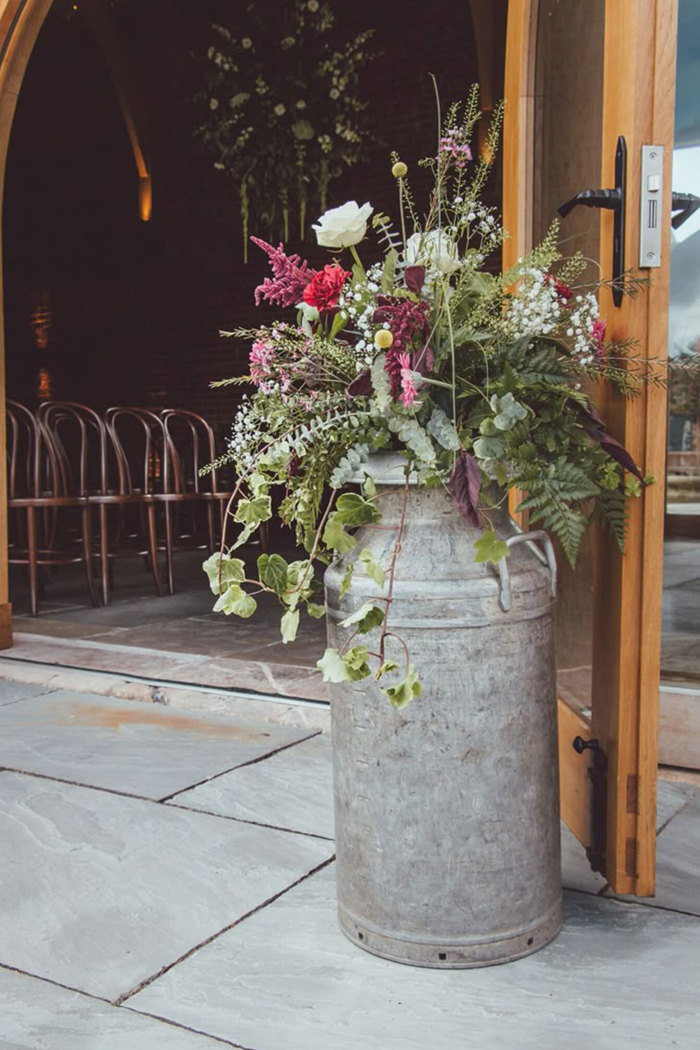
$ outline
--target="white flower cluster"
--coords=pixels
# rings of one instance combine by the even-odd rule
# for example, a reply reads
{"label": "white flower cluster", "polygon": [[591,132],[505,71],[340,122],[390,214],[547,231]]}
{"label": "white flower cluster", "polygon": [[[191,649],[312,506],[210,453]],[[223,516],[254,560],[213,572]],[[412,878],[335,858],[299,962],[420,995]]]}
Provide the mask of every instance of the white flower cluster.
{"label": "white flower cluster", "polygon": [[376,325],[371,321],[377,306],[375,297],[380,289],[382,266],[378,262],[368,269],[365,282],[358,284],[350,284],[346,286],[340,296],[338,305],[341,312],[349,321],[349,330],[359,336],[353,348],[356,354],[358,374],[371,365],[375,355],[374,336]]}
{"label": "white flower cluster", "polygon": [[228,448],[233,454],[239,467],[247,467],[251,465],[254,457],[251,451],[257,448],[264,439],[265,435],[255,409],[253,402],[244,394],[233,421],[231,433],[227,442]]}
{"label": "white flower cluster", "polygon": [[584,295],[577,295],[571,301],[565,317],[566,328],[565,333],[566,337],[572,340],[571,349],[582,365],[590,365],[597,359],[591,349],[595,341],[594,325],[599,318],[599,308],[596,296],[593,292],[589,292]]}
{"label": "white flower cluster", "polygon": [[547,280],[545,271],[533,267],[525,269],[522,273],[516,297],[511,301],[507,317],[510,334],[516,339],[539,335],[546,335],[552,333],[561,320],[564,302],[557,290],[555,283]]}
{"label": "white flower cluster", "polygon": [[468,247],[473,246],[471,242],[478,242],[478,248],[484,258],[503,242],[503,229],[494,214],[494,209],[488,207],[480,201],[465,201],[457,195],[453,202],[453,206],[458,213],[456,220],[456,225],[453,230],[461,234],[466,234]]}

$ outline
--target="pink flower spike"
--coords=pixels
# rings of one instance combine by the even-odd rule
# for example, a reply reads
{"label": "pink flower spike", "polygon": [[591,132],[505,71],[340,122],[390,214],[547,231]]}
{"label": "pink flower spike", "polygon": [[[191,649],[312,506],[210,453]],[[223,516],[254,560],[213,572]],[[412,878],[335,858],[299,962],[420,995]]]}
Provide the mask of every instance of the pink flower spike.
{"label": "pink flower spike", "polygon": [[596,320],[592,326],[592,335],[594,343],[595,351],[600,360],[604,360],[604,347],[606,331],[606,320]]}
{"label": "pink flower spike", "polygon": [[401,392],[399,400],[406,407],[411,407],[414,403],[417,397],[417,390],[414,383],[413,373],[410,367],[410,357],[408,353],[400,353],[396,356],[401,369],[400,373],[401,379]]}
{"label": "pink flower spike", "polygon": [[261,299],[286,307],[294,306],[300,301],[303,291],[315,276],[316,271],[310,268],[306,261],[302,262],[298,254],[287,256],[281,243],[277,249],[259,238],[251,237],[251,241],[267,253],[274,278],[265,278],[262,284],[255,288],[255,305],[260,305]]}

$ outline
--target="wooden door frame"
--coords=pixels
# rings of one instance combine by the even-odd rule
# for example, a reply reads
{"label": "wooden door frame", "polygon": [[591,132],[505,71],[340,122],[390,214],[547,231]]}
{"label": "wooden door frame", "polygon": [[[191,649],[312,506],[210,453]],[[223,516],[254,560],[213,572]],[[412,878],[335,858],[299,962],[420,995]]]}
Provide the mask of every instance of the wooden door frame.
{"label": "wooden door frame", "polygon": [[[625,556],[605,535],[597,533],[593,629],[593,686],[591,723],[560,700],[561,801],[564,819],[583,842],[587,842],[590,801],[589,765],[570,748],[574,735],[598,738],[608,758],[608,788],[606,877],[615,891],[643,896],[654,893],[656,800],[666,428],[666,390],[649,385],[638,399],[627,401],[610,390],[601,391],[599,406],[610,430],[625,445],[644,471],[657,477],[638,500],[632,500]],[[662,247],[663,267],[652,271],[652,284],[636,300],[626,297],[621,308],[614,308],[609,291],[601,293],[601,311],[612,335],[622,339],[632,331],[649,357],[667,358],[671,192],[677,17],[677,0],[606,0],[603,125],[602,136],[602,185],[612,186],[616,137],[624,133],[628,146],[626,261],[634,269],[638,257],[640,154],[641,143],[665,146],[664,199],[661,213],[668,216]],[[506,48],[506,114],[504,132],[504,225],[511,235],[504,247],[504,267],[511,265],[531,247],[532,223],[536,36],[539,0],[510,0]],[[611,273],[612,214],[600,213],[602,272]]]}

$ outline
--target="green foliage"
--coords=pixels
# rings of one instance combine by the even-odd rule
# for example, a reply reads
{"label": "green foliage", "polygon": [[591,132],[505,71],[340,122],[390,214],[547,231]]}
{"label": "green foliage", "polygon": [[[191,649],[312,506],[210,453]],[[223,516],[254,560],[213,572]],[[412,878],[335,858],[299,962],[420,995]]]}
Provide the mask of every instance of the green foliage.
{"label": "green foliage", "polygon": [[219,595],[231,584],[244,582],[245,577],[245,566],[243,560],[236,558],[232,558],[226,553],[215,552],[204,562],[202,567],[208,577],[212,593]]}
{"label": "green foliage", "polygon": [[383,589],[385,585],[385,572],[375,559],[371,552],[366,548],[359,552],[359,559],[362,563],[368,576],[381,588]]}
{"label": "green foliage", "polygon": [[476,563],[483,563],[490,562],[496,564],[501,560],[508,555],[508,548],[506,543],[502,540],[498,538],[494,530],[490,529],[483,532],[481,537],[474,544],[476,554],[474,559]]}
{"label": "green foliage", "polygon": [[222,612],[226,615],[234,614],[242,618],[250,618],[255,612],[257,608],[257,603],[254,598],[246,593],[239,584],[231,584],[219,597],[213,608],[213,612]]}
{"label": "green foliage", "polygon": [[355,632],[362,634],[367,633],[377,627],[382,626],[385,616],[385,610],[374,605],[371,601],[367,601],[353,613],[342,621],[340,626],[346,628],[352,627]]}
{"label": "green foliage", "polygon": [[413,699],[420,696],[422,692],[422,687],[418,677],[418,673],[413,665],[409,663],[405,679],[398,684],[385,687],[382,690],[389,700],[390,704],[397,709],[402,709]]}

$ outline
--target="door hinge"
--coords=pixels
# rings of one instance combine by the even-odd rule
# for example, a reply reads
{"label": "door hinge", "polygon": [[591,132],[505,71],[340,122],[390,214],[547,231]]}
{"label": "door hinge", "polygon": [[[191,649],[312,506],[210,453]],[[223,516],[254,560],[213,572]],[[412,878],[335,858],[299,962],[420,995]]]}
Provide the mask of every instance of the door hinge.
{"label": "door hinge", "polygon": [[587,750],[592,751],[592,762],[588,770],[588,776],[592,784],[591,815],[591,843],[585,850],[591,867],[593,871],[605,874],[607,831],[607,774],[608,764],[607,757],[597,739],[587,741],[578,735],[573,742],[573,748],[580,754]]}

